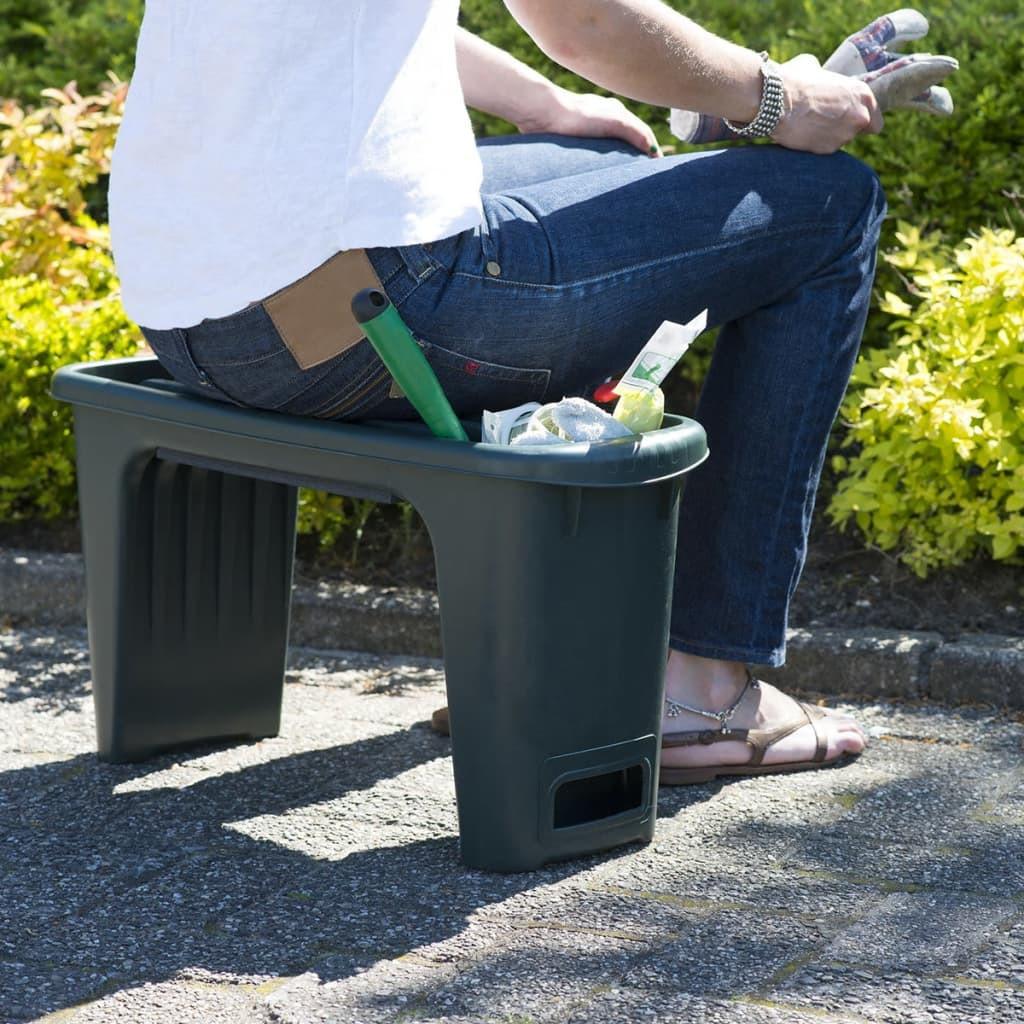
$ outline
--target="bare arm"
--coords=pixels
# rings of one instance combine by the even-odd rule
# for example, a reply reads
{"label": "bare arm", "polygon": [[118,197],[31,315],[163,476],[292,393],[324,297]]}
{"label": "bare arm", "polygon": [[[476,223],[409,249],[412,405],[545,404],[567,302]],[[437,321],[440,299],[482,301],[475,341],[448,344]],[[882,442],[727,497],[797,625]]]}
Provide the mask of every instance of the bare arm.
{"label": "bare arm", "polygon": [[553,102],[557,93],[555,84],[511,55],[459,27],[456,36],[456,51],[458,71],[466,104],[474,109],[503,118],[518,127],[529,122],[536,111]]}
{"label": "bare arm", "polygon": [[456,52],[458,71],[466,104],[476,109],[503,118],[523,132],[554,132],[559,134],[622,138],[643,151],[653,155],[659,151],[652,130],[617,100],[590,94],[579,94],[563,89],[506,52],[459,27],[456,37]]}
{"label": "bare arm", "polygon": [[[755,117],[762,96],[758,54],[716,36],[657,0],[505,0],[506,6],[544,52],[569,69],[616,93],[652,104],[701,111],[746,124]],[[821,69],[809,54],[783,65],[787,111],[773,139],[792,148],[828,152],[840,147],[863,130],[881,130],[881,118],[871,90],[862,83]]]}

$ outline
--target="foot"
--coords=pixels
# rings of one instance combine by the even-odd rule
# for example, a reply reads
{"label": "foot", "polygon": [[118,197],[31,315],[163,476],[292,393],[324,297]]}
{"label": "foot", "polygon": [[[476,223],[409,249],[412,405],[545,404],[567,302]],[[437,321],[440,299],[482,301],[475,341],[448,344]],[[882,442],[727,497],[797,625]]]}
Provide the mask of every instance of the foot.
{"label": "foot", "polygon": [[[701,658],[671,651],[666,673],[666,694],[673,700],[713,712],[723,711],[737,699],[746,684],[746,670],[742,664]],[[745,693],[727,725],[731,729],[773,729],[799,718],[802,713],[796,701],[769,684],[760,682]],[[751,749],[743,740],[662,749],[662,766],[676,768],[710,765],[743,765],[750,761]],[[826,760],[833,760],[843,754],[857,755],[866,747],[866,736],[856,721],[845,714],[827,711],[815,724],[818,732],[827,739]],[[769,746],[762,761],[764,765],[804,762],[813,760],[817,743],[815,728],[808,723]],[[719,723],[714,719],[683,711],[673,717],[664,716],[662,724],[664,733],[719,729]]]}

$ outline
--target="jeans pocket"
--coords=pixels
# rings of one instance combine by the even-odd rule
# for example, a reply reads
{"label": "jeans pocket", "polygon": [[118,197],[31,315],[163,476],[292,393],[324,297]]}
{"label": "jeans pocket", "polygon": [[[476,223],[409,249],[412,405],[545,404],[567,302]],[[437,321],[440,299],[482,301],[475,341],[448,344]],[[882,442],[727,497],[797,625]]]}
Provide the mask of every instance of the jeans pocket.
{"label": "jeans pocket", "polygon": [[543,401],[549,385],[551,376],[551,368],[519,367],[484,360],[472,355],[457,352],[417,338],[426,358],[453,408],[459,415],[475,415],[485,408],[495,411],[531,401]]}
{"label": "jeans pocket", "polygon": [[292,415],[331,419],[349,418],[359,411],[385,398],[391,385],[391,376],[368,340],[364,338],[349,349],[324,365],[316,377],[275,407],[274,411]]}

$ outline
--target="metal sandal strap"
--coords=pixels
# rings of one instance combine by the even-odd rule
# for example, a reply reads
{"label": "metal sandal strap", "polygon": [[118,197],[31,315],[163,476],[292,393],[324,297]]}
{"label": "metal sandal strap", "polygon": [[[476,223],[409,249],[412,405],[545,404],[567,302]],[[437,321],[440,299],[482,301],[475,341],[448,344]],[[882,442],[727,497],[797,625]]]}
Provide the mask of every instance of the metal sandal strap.
{"label": "metal sandal strap", "polygon": [[740,693],[730,706],[719,712],[714,712],[688,705],[666,696],[665,700],[666,710],[666,717],[673,718],[685,711],[718,721],[720,730],[725,730],[728,722],[735,713],[749,689],[757,689],[759,685],[758,681],[754,678],[748,666],[746,670],[746,681]]}

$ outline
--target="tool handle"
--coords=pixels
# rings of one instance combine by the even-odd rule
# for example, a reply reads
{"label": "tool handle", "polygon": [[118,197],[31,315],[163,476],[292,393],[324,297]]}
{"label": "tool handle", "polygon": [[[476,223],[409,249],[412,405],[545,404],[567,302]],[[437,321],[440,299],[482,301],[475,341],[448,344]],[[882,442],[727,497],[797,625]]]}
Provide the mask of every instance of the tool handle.
{"label": "tool handle", "polygon": [[400,315],[383,292],[373,288],[360,290],[353,298],[351,306],[354,317],[362,326],[368,339],[403,392],[436,436],[465,441],[469,439],[448,400],[433,370]]}

